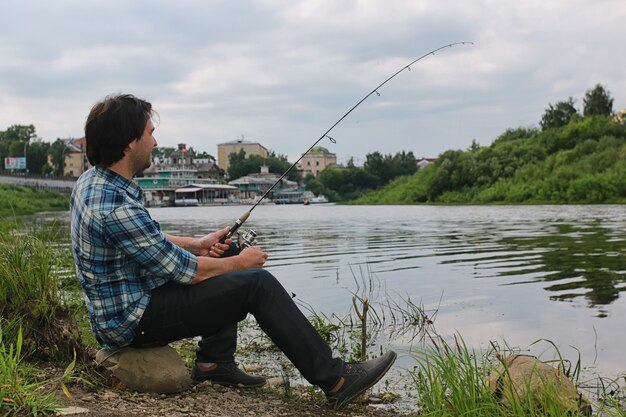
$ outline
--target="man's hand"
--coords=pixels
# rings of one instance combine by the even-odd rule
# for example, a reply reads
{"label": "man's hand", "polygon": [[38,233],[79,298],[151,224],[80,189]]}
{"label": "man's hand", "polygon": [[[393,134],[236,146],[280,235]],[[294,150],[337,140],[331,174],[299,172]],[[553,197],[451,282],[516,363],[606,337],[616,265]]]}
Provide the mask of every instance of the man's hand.
{"label": "man's hand", "polygon": [[[242,270],[256,268],[262,268],[268,258],[267,253],[262,250],[259,246],[251,246],[243,250],[237,255],[219,259],[212,259],[215,257],[198,256],[198,272],[190,284],[196,284],[213,277],[227,273]],[[221,233],[225,229],[215,233]],[[216,244],[210,247],[214,248]]]}
{"label": "man's hand", "polygon": [[231,227],[227,227],[208,234],[203,237],[198,239],[198,247],[196,255],[213,257],[217,258],[222,256],[225,251],[229,249],[232,239],[226,239],[224,243],[220,243],[219,240],[228,233]]}
{"label": "man's hand", "polygon": [[237,257],[240,260],[242,269],[259,268],[263,267],[268,258],[268,254],[258,246],[249,246],[251,247],[244,248],[241,252]]}

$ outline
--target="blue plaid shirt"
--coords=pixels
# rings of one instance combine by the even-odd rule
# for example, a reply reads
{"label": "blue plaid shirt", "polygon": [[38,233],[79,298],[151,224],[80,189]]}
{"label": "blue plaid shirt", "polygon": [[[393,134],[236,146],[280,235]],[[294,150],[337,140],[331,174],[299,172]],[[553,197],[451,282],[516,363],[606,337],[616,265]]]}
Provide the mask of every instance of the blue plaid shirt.
{"label": "blue plaid shirt", "polygon": [[92,329],[99,343],[105,348],[114,350],[128,345],[134,338],[136,328],[150,300],[151,290],[170,282],[189,284],[197,273],[197,257],[170,242],[161,231],[158,223],[151,218],[143,203],[143,193],[136,184],[110,170],[96,167],[85,172],[78,180],[73,190],[70,201],[71,229],[74,259],[76,264],[78,278],[83,288]]}

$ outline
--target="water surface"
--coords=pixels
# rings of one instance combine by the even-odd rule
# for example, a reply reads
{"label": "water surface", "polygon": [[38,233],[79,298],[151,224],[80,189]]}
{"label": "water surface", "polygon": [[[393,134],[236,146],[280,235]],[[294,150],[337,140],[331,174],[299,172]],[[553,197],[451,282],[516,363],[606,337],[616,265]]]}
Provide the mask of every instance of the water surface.
{"label": "water surface", "polygon": [[[540,338],[550,339],[567,356],[575,361],[580,350],[583,364],[608,377],[626,371],[626,337],[621,329],[626,311],[625,293],[626,287],[626,211],[624,206],[410,206],[262,205],[255,209],[244,227],[257,230],[259,244],[271,254],[267,267],[299,299],[321,313],[343,315],[350,308],[352,295],[364,282],[373,278],[380,286],[376,302],[409,298],[434,313],[436,331],[445,336],[459,332],[471,347],[486,347],[492,339],[525,349]],[[247,207],[154,208],[149,211],[168,233],[198,235],[232,223]],[[398,336],[388,342],[394,348],[407,352],[415,346],[410,338]],[[405,354],[401,364],[410,366],[410,355]],[[548,347],[540,344],[531,349]]]}

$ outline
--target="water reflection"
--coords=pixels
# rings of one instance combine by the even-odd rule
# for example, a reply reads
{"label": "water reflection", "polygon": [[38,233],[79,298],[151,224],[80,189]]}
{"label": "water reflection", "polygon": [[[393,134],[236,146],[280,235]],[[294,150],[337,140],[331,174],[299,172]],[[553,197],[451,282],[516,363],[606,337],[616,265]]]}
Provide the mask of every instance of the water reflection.
{"label": "water reflection", "polygon": [[[474,262],[476,266],[484,271],[494,270],[493,277],[517,276],[522,278],[507,285],[517,285],[533,282],[544,281],[550,283],[544,290],[556,293],[549,298],[556,301],[566,301],[581,297],[586,299],[589,307],[599,307],[613,302],[618,299],[621,292],[626,290],[626,273],[622,256],[626,251],[626,242],[623,231],[605,227],[596,221],[588,224],[557,223],[545,225],[538,232],[530,230],[524,235],[503,236],[497,237],[491,247],[482,243],[472,253],[477,256],[469,259],[464,252],[454,251],[459,257],[446,263]],[[600,307],[598,316],[606,316],[604,310]]]}

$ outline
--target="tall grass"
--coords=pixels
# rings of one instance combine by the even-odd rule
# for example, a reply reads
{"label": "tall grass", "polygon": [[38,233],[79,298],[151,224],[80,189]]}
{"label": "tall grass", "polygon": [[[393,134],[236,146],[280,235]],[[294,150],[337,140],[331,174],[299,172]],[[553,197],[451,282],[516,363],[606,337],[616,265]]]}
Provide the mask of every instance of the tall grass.
{"label": "tall grass", "polygon": [[[570,394],[565,395],[563,388],[558,382],[552,382],[537,373],[537,381],[541,381],[541,390],[532,390],[530,381],[523,382],[521,386],[510,386],[500,396],[490,384],[490,377],[497,367],[504,365],[504,371],[507,376],[509,371],[504,360],[505,355],[493,344],[489,349],[477,351],[468,347],[459,335],[455,335],[453,342],[447,342],[440,336],[431,336],[429,346],[416,356],[416,367],[411,373],[419,398],[420,416],[439,417],[475,416],[482,417],[554,417],[587,415],[590,410],[579,405],[585,405],[585,401]],[[626,413],[620,403],[624,399],[615,394],[608,398],[598,399],[594,405],[596,415],[606,417],[624,417]],[[564,376],[568,374],[563,369],[565,361],[556,347],[552,345],[555,351],[554,359],[545,363],[556,363]],[[574,374],[570,376],[574,383],[578,382],[580,363],[575,366]],[[616,391],[625,389],[617,386]],[[506,397],[510,402],[501,400]],[[525,392],[525,396],[518,393]]]}
{"label": "tall grass", "polygon": [[440,337],[431,338],[432,348],[424,350],[417,358],[417,368],[412,374],[419,395],[420,405],[425,415],[434,416],[493,416],[498,415],[499,406],[485,382],[488,378],[489,370],[493,367],[488,360],[489,355],[481,355],[467,348],[462,339],[455,337],[455,345],[451,346]]}
{"label": "tall grass", "polygon": [[[67,266],[69,261],[63,241],[67,239],[56,224],[43,225],[31,224],[26,226],[15,220],[10,222],[0,220],[0,416],[36,416],[52,414],[59,408],[57,394],[60,388],[69,396],[64,382],[70,378],[76,363],[76,354],[86,357],[77,330],[73,312],[64,298],[63,277],[57,272]],[[64,364],[70,363],[61,377],[39,379],[30,359],[51,359]]]}
{"label": "tall grass", "polygon": [[8,313],[20,315],[26,315],[35,320],[46,320],[53,316],[59,304],[58,280],[51,273],[53,261],[51,254],[43,242],[30,236],[18,235],[11,233],[0,234],[0,303],[3,316]]}
{"label": "tall grass", "polygon": [[75,350],[82,353],[73,313],[62,301],[61,280],[55,270],[59,265],[59,255],[53,251],[49,242],[27,234],[22,230],[3,228],[0,232],[0,317],[6,318],[10,317],[15,325],[10,326],[5,322],[4,340],[15,340],[18,327],[24,330],[22,352],[27,356],[32,354],[45,359],[70,359]]}
{"label": "tall grass", "polygon": [[3,335],[3,327],[0,322],[0,416],[36,416],[54,414],[60,407],[56,392],[59,387],[69,396],[65,381],[70,380],[75,364],[75,359],[59,377],[47,379],[39,381],[34,375],[33,369],[23,361],[22,349],[23,343],[22,331],[18,329],[14,344],[5,342]]}

